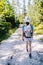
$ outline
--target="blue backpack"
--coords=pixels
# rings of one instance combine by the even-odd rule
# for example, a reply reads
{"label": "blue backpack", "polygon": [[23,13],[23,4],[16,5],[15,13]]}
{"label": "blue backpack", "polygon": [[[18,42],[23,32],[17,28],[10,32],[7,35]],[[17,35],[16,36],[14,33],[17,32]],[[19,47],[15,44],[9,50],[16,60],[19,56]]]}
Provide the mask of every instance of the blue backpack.
{"label": "blue backpack", "polygon": [[[27,37],[25,38],[30,38],[33,34],[33,26],[31,24],[29,28],[29,25],[25,27],[25,24],[23,27],[23,32],[24,30],[23,36]],[[25,31],[25,29],[26,29],[26,30]]]}

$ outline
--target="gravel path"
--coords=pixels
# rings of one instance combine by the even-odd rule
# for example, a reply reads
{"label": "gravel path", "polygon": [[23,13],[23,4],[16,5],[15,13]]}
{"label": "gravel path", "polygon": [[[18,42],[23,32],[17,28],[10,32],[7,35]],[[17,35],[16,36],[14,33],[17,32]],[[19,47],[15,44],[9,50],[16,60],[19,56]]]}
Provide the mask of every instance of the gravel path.
{"label": "gravel path", "polygon": [[[15,30],[17,31],[11,35],[8,39],[1,42],[2,44],[0,46],[0,65],[8,65],[9,62],[10,64],[11,65],[43,65],[43,42],[40,41],[41,38],[43,38],[43,35],[41,35],[33,36],[32,47],[32,59],[29,58],[29,53],[26,52],[25,45],[26,44],[25,41],[22,40],[22,35],[21,37],[22,32],[20,31],[22,31],[20,27],[19,29]],[[13,57],[13,58],[12,59],[12,57]]]}

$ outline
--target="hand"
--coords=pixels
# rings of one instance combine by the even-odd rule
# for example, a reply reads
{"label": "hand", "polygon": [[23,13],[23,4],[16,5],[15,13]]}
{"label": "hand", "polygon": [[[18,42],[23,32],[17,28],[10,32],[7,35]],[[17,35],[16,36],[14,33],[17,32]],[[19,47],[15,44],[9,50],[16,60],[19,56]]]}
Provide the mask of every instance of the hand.
{"label": "hand", "polygon": [[22,40],[24,41],[24,37]]}

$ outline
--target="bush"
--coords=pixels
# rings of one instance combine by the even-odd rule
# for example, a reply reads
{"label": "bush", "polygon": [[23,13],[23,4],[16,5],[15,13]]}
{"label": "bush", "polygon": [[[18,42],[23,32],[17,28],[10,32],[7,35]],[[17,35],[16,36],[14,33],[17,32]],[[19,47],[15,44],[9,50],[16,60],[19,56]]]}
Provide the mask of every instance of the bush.
{"label": "bush", "polygon": [[6,33],[7,33],[10,28],[11,28],[11,24],[8,22],[6,22],[4,15],[0,15],[0,36],[1,36]]}
{"label": "bush", "polygon": [[11,17],[5,17],[6,21],[11,23],[13,28],[18,27],[19,27],[20,21],[19,23],[19,19],[18,21],[17,18],[15,22],[15,17],[13,16]]}
{"label": "bush", "polygon": [[8,22],[12,24],[12,27],[15,27],[15,17],[14,16],[8,17],[6,15],[5,20],[6,18],[6,22]]}
{"label": "bush", "polygon": [[43,23],[41,23],[35,27],[33,28],[35,28],[34,31],[36,34],[43,34]]}
{"label": "bush", "polygon": [[8,32],[11,27],[11,24],[8,22],[0,22],[0,36],[1,36],[6,33]]}
{"label": "bush", "polygon": [[17,26],[18,28],[20,23],[18,19],[15,24],[16,28]]}

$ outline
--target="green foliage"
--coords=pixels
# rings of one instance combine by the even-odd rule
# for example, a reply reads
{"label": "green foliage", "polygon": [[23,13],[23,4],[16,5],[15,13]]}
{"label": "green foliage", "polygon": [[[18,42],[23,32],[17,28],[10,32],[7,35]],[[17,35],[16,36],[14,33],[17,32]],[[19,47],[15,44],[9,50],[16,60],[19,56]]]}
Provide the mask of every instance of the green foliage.
{"label": "green foliage", "polygon": [[13,9],[8,0],[1,0],[0,3],[1,7],[0,5],[0,15],[4,15],[4,17],[6,21],[6,22],[10,22],[12,25],[12,27],[15,23],[15,15]]}
{"label": "green foliage", "polygon": [[[29,5],[29,7],[28,11],[27,16],[30,16],[32,19],[32,23],[35,27],[39,25],[39,23],[40,25],[42,21],[43,23],[43,1],[37,0],[33,0],[33,4]],[[36,29],[36,31],[37,31],[37,30]]]}
{"label": "green foliage", "polygon": [[41,16],[40,17],[40,21],[43,22],[43,1],[41,1],[40,6],[40,12]]}
{"label": "green foliage", "polygon": [[8,31],[11,27],[11,25],[8,21],[8,24],[5,19],[4,15],[0,15],[0,37],[3,33],[4,35],[7,31],[8,33]]}
{"label": "green foliage", "polygon": [[43,1],[37,0],[33,0],[33,4],[30,5],[28,11],[27,16],[30,16],[32,20],[31,24],[32,23],[34,27],[34,33],[37,34],[43,34],[43,22],[42,24],[43,20]]}
{"label": "green foliage", "polygon": [[9,36],[13,33],[14,33],[17,28],[11,28],[8,33],[4,34],[3,33],[1,37],[0,35],[0,42],[3,40],[8,39]]}
{"label": "green foliage", "polygon": [[[0,41],[1,41],[7,37],[3,37],[6,36],[6,32],[7,34],[10,28],[11,28],[11,24],[8,22],[6,22],[4,16],[0,16]],[[8,38],[8,35],[7,36]]]}
{"label": "green foliage", "polygon": [[15,24],[17,28],[18,27],[19,27],[20,22],[19,21],[18,19]]}
{"label": "green foliage", "polygon": [[[7,0],[0,0],[0,41],[2,41],[4,39],[8,38],[12,32],[13,33],[15,30],[15,26],[16,28],[19,27],[19,20],[16,19],[15,21],[15,15],[14,10],[9,1]],[[14,28],[14,30],[12,30],[10,29]],[[10,33],[9,31],[10,30]]]}
{"label": "green foliage", "polygon": [[0,22],[0,36],[1,36],[6,33],[8,32],[11,27],[11,24],[6,22]]}
{"label": "green foliage", "polygon": [[11,17],[5,17],[6,21],[11,23],[12,27],[15,27],[15,17],[13,16]]}
{"label": "green foliage", "polygon": [[43,34],[43,23],[39,24],[35,27],[34,28],[34,33],[37,34]]}
{"label": "green foliage", "polygon": [[[43,22],[43,1],[41,0],[33,0],[33,4],[28,4],[28,11],[27,16],[30,16],[32,20],[31,19],[32,22],[31,23],[33,24],[34,28],[34,32],[36,32],[38,34],[43,34],[43,27],[41,23]],[[23,19],[22,17],[24,16],[22,14],[20,19]],[[39,28],[40,23],[41,25]],[[29,1],[30,1],[31,0],[29,0]],[[23,20],[21,20],[21,21],[22,21]]]}
{"label": "green foliage", "polygon": [[1,15],[4,10],[5,8],[5,0],[1,1],[3,0],[0,0],[0,13]]}

